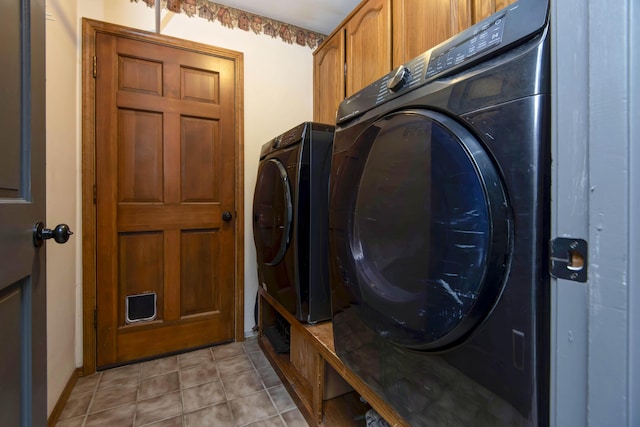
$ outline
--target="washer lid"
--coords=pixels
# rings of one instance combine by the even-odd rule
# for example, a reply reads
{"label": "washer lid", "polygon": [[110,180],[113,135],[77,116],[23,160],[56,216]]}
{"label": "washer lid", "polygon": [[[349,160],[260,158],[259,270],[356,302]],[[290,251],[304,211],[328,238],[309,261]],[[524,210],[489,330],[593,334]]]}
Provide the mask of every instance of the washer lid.
{"label": "washer lid", "polygon": [[253,222],[254,240],[259,262],[272,266],[278,264],[283,258],[290,243],[293,210],[290,185],[285,166],[276,158],[261,162],[259,169],[254,195],[253,208]]}
{"label": "washer lid", "polygon": [[423,350],[444,349],[465,337],[488,315],[502,290],[509,258],[510,236],[510,222],[507,201],[497,170],[481,144],[462,126],[447,116],[427,110],[413,110],[394,113],[382,118],[365,130],[351,147],[350,158],[359,159],[350,166],[356,169],[345,176],[352,176],[353,182],[339,182],[335,187],[347,192],[357,188],[350,211],[349,241],[351,256],[354,261],[357,291],[365,321],[384,337],[396,343]]}

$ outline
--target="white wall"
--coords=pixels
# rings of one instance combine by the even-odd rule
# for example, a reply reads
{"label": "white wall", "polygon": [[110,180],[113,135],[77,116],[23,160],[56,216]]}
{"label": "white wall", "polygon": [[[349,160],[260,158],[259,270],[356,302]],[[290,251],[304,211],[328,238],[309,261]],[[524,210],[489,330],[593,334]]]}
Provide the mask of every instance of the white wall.
{"label": "white wall", "polygon": [[81,274],[80,199],[80,168],[79,113],[76,102],[78,98],[77,69],[78,61],[76,0],[49,0],[46,4],[47,19],[46,24],[46,132],[47,144],[46,155],[47,227],[52,228],[61,223],[67,223],[74,233],[67,244],[59,245],[52,242],[46,245],[47,257],[47,340],[48,414],[52,410],[78,363],[76,331],[80,320],[81,307],[76,308],[81,289]]}
{"label": "white wall", "polygon": [[[155,11],[142,2],[132,3],[128,0],[47,0],[47,11],[50,15],[47,22],[47,216],[49,224],[67,222],[76,233],[66,246],[49,245],[47,273],[48,287],[48,370],[49,414],[53,408],[75,367],[82,367],[82,310],[81,211],[81,34],[83,17],[151,31],[155,31]],[[162,34],[244,52],[244,91],[245,247],[245,302],[244,331],[249,334],[254,325],[253,312],[257,286],[257,277],[251,218],[253,191],[256,177],[260,147],[271,138],[312,117],[312,50],[295,44],[291,45],[265,35],[224,27],[218,23],[162,10]]]}

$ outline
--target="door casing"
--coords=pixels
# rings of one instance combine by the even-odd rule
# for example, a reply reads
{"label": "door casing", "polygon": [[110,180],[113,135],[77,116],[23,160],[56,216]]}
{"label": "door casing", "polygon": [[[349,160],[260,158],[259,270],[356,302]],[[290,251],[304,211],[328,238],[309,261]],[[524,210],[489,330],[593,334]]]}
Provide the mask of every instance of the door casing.
{"label": "door casing", "polygon": [[109,23],[83,18],[82,59],[82,222],[83,288],[83,362],[82,375],[88,375],[96,371],[96,330],[95,326],[96,290],[96,224],[95,185],[96,181],[95,158],[95,130],[96,120],[95,97],[94,59],[96,52],[95,42],[97,33],[105,33],[150,43],[154,43],[223,57],[235,62],[235,130],[236,148],[235,163],[236,230],[235,251],[235,341],[242,341],[244,336],[244,168],[243,131],[244,127],[243,100],[243,54],[238,52]]}

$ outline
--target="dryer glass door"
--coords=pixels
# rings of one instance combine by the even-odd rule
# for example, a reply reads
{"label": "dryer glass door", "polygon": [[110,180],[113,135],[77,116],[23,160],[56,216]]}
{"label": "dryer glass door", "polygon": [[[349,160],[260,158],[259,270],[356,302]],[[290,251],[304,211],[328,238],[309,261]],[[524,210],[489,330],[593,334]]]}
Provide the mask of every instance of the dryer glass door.
{"label": "dryer glass door", "polygon": [[347,157],[352,160],[342,181],[334,186],[336,192],[353,191],[353,196],[338,195],[337,200],[349,200],[348,254],[353,261],[351,275],[344,283],[352,287],[364,321],[384,337],[399,344],[422,350],[438,350],[452,346],[468,335],[488,314],[501,292],[509,259],[510,222],[506,197],[497,171],[485,149],[470,132],[449,117],[427,110],[411,110],[388,115],[368,127],[353,144]]}
{"label": "dryer glass door", "polygon": [[278,264],[283,258],[289,245],[292,221],[292,202],[290,185],[284,165],[278,159],[270,159],[262,162],[259,168],[257,181],[255,189],[253,207],[253,220],[254,238],[259,262],[271,266]]}

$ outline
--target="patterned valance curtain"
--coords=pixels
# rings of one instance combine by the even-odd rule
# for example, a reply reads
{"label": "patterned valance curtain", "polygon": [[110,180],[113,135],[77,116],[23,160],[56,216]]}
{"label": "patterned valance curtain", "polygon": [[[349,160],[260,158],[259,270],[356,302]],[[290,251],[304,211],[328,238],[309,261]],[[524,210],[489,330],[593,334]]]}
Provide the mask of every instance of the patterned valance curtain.
{"label": "patterned valance curtain", "polygon": [[[326,35],[321,34],[282,22],[234,8],[205,0],[160,0],[162,7],[175,13],[184,13],[190,17],[198,16],[212,22],[217,22],[226,27],[246,31],[252,31],[256,34],[263,34],[274,38],[278,38],[289,44],[296,44],[314,49],[323,41]],[[151,7],[154,7],[157,0],[141,0]],[[130,0],[136,3],[140,0]]]}

